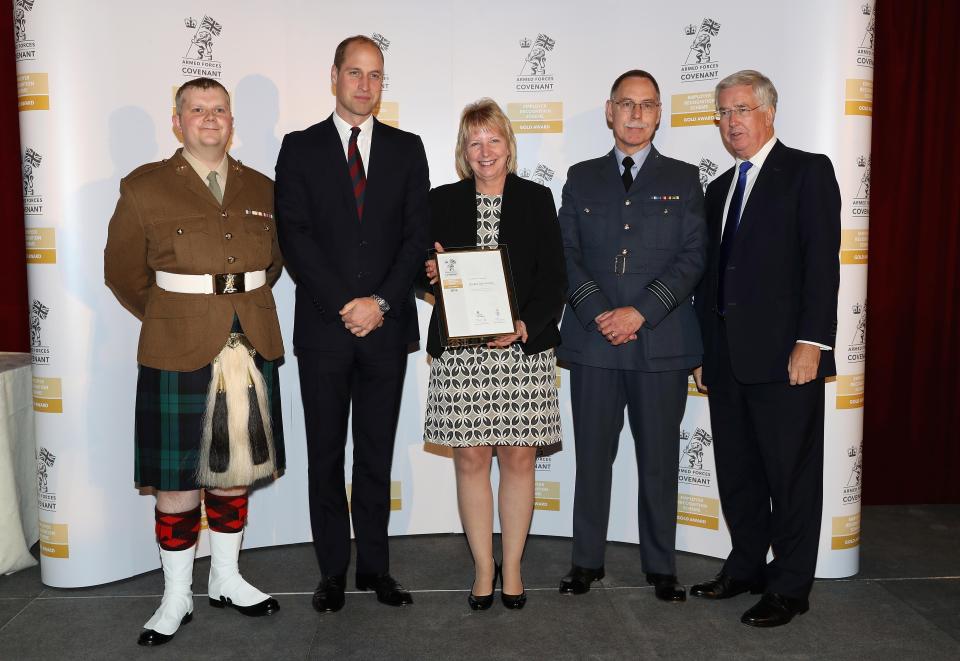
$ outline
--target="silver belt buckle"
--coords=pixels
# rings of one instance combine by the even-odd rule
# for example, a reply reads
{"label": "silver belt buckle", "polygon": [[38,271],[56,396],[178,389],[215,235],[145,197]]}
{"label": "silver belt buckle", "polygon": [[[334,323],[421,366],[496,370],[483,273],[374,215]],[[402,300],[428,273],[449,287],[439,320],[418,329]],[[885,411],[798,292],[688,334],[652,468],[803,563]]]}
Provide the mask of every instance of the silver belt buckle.
{"label": "silver belt buckle", "polygon": [[619,254],[615,256],[615,260],[614,273],[618,275],[623,275],[625,271],[627,256],[626,254]]}

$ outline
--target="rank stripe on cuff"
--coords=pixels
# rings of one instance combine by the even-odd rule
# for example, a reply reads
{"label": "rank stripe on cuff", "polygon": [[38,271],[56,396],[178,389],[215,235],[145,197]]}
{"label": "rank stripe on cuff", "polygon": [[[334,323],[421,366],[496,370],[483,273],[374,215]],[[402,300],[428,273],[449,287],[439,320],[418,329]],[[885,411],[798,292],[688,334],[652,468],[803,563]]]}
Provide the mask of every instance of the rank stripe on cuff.
{"label": "rank stripe on cuff", "polygon": [[645,287],[654,294],[655,294],[669,312],[677,306],[677,300],[668,287],[665,286],[662,282],[657,279],[655,279]]}
{"label": "rank stripe on cuff", "polygon": [[589,296],[601,290],[595,282],[591,280],[584,283],[571,294],[569,301],[571,306],[575,309],[584,300]]}

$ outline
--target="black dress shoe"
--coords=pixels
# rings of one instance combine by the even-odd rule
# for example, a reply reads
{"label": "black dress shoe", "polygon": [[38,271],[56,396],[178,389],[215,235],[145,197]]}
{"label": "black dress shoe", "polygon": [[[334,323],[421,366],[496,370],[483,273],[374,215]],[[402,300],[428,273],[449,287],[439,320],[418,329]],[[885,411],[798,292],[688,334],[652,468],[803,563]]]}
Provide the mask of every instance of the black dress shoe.
{"label": "black dress shoe", "polygon": [[242,606],[235,604],[228,598],[221,595],[219,601],[209,597],[210,605],[217,608],[231,607],[244,615],[252,617],[257,617],[271,615],[279,610],[279,605],[276,599],[271,597],[266,599],[259,603],[248,606]]}
{"label": "black dress shoe", "polygon": [[518,595],[512,595],[508,594],[501,589],[501,600],[503,604],[507,609],[518,610],[523,608],[527,601],[527,596],[525,590]]}
{"label": "black dress shoe", "polygon": [[691,587],[690,592],[692,596],[710,599],[727,599],[749,591],[753,594],[759,594],[763,592],[762,584],[752,581],[736,579],[721,571],[714,579]]}
{"label": "black dress shoe", "polygon": [[345,590],[345,576],[341,574],[322,578],[317,587],[313,595],[312,602],[313,608],[319,612],[335,612],[340,610],[344,606],[345,598],[344,594]]}
{"label": "black dress shoe", "polygon": [[743,614],[740,621],[744,624],[756,627],[774,627],[784,625],[790,622],[794,616],[805,613],[809,610],[809,600],[789,597],[778,593],[765,593],[758,603]]}
{"label": "black dress shoe", "polygon": [[679,584],[677,577],[675,575],[671,575],[652,573],[647,573],[646,578],[647,582],[655,587],[655,596],[660,600],[670,602],[682,602],[686,600],[686,592],[683,586]]}
{"label": "black dress shoe", "polygon": [[362,591],[375,590],[379,602],[393,606],[401,606],[413,603],[412,596],[404,587],[389,574],[358,574],[356,576],[356,588]]}
{"label": "black dress shoe", "polygon": [[523,608],[527,601],[527,596],[525,591],[518,595],[510,595],[501,591],[501,600],[504,606],[509,609],[518,610]]}
{"label": "black dress shoe", "polygon": [[495,562],[495,570],[490,594],[477,596],[470,592],[468,596],[468,605],[473,610],[486,610],[492,607],[497,583],[500,572],[500,567]]}
{"label": "black dress shoe", "polygon": [[[175,634],[163,634],[150,629],[145,629],[139,636],[137,643],[142,646],[156,646],[164,644],[173,639]],[[192,619],[192,613],[188,613],[181,619],[181,626],[189,623]]]}
{"label": "black dress shoe", "polygon": [[559,590],[560,594],[582,594],[589,591],[591,583],[596,580],[601,580],[605,575],[604,568],[592,569],[573,565],[567,575],[561,579]]}

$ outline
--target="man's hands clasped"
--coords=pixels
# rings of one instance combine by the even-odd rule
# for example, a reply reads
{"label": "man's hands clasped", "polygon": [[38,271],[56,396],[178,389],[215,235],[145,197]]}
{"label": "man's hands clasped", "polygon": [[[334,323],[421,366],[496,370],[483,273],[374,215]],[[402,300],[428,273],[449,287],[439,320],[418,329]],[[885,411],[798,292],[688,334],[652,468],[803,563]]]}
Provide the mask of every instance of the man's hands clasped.
{"label": "man's hands clasped", "polygon": [[371,297],[352,298],[339,312],[341,319],[348,330],[357,337],[364,337],[383,325],[384,318],[376,301]]}
{"label": "man's hands clasped", "polygon": [[615,308],[602,313],[595,318],[596,328],[611,345],[618,346],[637,339],[637,334],[645,321],[643,315],[633,306]]}

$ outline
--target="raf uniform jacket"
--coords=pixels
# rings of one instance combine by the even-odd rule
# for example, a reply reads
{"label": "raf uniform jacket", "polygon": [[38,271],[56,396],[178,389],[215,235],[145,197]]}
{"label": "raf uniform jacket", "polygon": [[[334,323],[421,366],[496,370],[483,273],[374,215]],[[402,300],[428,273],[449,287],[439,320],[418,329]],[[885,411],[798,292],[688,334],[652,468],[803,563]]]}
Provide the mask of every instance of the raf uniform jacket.
{"label": "raf uniform jacket", "polygon": [[[519,316],[527,327],[528,341],[519,345],[528,356],[559,345],[560,335],[557,328],[563,309],[566,285],[562,240],[556,218],[555,203],[550,189],[509,173],[504,186],[497,244],[507,246]],[[475,246],[477,237],[477,208],[475,183],[472,178],[433,189],[430,195],[433,240],[447,248]],[[438,357],[444,352],[439,333],[438,309],[434,308],[429,327],[427,349],[432,356]]]}
{"label": "raf uniform jacket", "polygon": [[[663,156],[652,146],[629,191],[625,192],[614,152],[571,166],[563,192],[559,220],[562,231],[569,284],[568,301],[561,328],[562,343],[557,356],[566,362],[594,367],[655,372],[693,368],[701,363],[702,345],[691,294],[703,273],[706,255],[706,232],[703,210],[703,195],[696,166]],[[627,306],[635,307],[645,318],[635,341],[613,347],[596,329],[595,317],[604,311]]]}
{"label": "raf uniform jacket", "polygon": [[[275,198],[284,255],[297,285],[294,332],[294,347],[312,350],[345,350],[360,342],[372,351],[391,350],[418,341],[419,327],[414,298],[414,280],[422,269],[429,244],[428,164],[420,137],[374,120],[366,187],[363,217],[359,217],[343,146],[332,116],[316,125],[285,135],[276,166],[277,184]],[[378,294],[390,305],[382,327],[359,339],[346,329],[338,311],[352,299]]]}
{"label": "raf uniform jacket", "polygon": [[[120,181],[120,198],[110,223],[104,257],[106,282],[121,303],[142,322],[137,362],[148,367],[174,371],[192,371],[207,365],[223,349],[230,332],[234,315],[238,316],[245,335],[259,354],[270,361],[283,356],[282,340],[271,288],[283,269],[273,214],[273,184],[269,178],[229,157],[229,173],[221,205],[178,150],[171,159],[141,166]],[[173,293],[156,286],[156,271],[184,274],[241,273],[267,269],[267,285],[249,292],[223,295]]]}
{"label": "raf uniform jacket", "polygon": [[[725,283],[726,312],[722,322],[717,312],[717,289],[719,254],[724,209],[735,168],[726,171],[707,186],[706,203],[709,235],[708,268],[695,296],[705,344],[703,379],[708,386],[717,370],[721,323],[725,324],[730,363],[737,381],[748,384],[786,382],[789,377],[787,368],[790,354],[799,339],[831,347],[835,344],[837,299],[839,283],[840,193],[831,162],[825,155],[809,153],[787,147],[777,141],[768,155],[745,204],[728,261]],[[835,374],[834,352],[823,350],[820,358],[817,379]]]}

